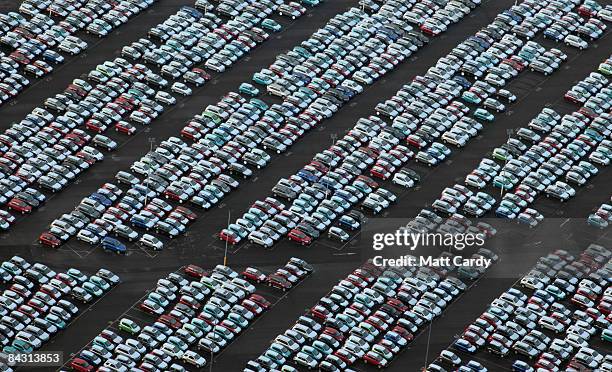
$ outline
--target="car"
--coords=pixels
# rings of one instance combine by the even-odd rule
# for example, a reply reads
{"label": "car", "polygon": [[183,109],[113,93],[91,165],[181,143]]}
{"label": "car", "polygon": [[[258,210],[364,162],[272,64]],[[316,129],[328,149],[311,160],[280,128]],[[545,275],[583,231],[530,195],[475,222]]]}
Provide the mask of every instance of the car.
{"label": "car", "polygon": [[119,321],[118,326],[119,330],[126,332],[132,335],[138,334],[139,333],[141,328],[132,320],[127,318],[123,318]]}
{"label": "car", "polygon": [[273,32],[277,32],[281,31],[282,27],[279,23],[269,18],[267,18],[261,21],[261,27],[266,30],[272,31]]}
{"label": "car", "polygon": [[158,250],[162,250],[164,246],[163,242],[156,237],[152,235],[148,234],[143,234],[139,240],[139,242],[142,246],[150,248],[157,251]]}
{"label": "car", "polygon": [[578,36],[577,35],[569,34],[563,40],[566,45],[571,46],[575,48],[577,48],[581,50],[588,48],[588,43]]}
{"label": "car", "polygon": [[333,240],[336,240],[340,242],[345,242],[349,240],[350,236],[347,232],[342,229],[338,227],[332,226],[328,231],[328,237]]}
{"label": "car", "polygon": [[51,233],[49,232],[43,232],[39,237],[39,243],[43,245],[49,246],[53,248],[55,248],[59,247],[62,243],[62,241],[57,237]]}
{"label": "car", "polygon": [[158,91],[155,96],[155,100],[168,105],[172,105],[176,104],[176,98],[167,92],[163,91]]}
{"label": "car", "polygon": [[204,358],[195,352],[190,350],[187,350],[182,356],[182,360],[188,364],[192,365],[197,368],[201,368],[205,366],[207,362],[205,358]]}
{"label": "car", "polygon": [[288,233],[287,237],[291,240],[297,242],[298,244],[305,245],[310,245],[312,242],[312,237],[307,235],[307,234],[300,230],[296,228],[297,229],[293,229]]}
{"label": "car", "polygon": [[239,92],[247,95],[253,97],[259,95],[260,92],[258,88],[257,88],[251,84],[247,83],[242,83],[239,87]]}
{"label": "car", "polygon": [[115,239],[108,237],[104,237],[102,240],[101,245],[103,250],[118,254],[125,254],[127,250],[126,246],[122,243],[116,239]]}
{"label": "car", "polygon": [[190,96],[192,93],[192,89],[183,83],[179,82],[175,82],[171,87],[171,90],[176,93],[180,94],[184,96]]}
{"label": "car", "polygon": [[495,118],[493,114],[486,110],[481,108],[479,108],[474,111],[474,114],[473,114],[475,118],[490,122],[492,122]]}

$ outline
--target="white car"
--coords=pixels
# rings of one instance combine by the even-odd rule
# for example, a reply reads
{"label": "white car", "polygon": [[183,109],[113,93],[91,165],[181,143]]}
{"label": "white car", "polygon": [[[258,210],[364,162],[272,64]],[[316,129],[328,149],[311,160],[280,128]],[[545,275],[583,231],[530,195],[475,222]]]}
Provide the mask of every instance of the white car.
{"label": "white car", "polygon": [[465,135],[461,135],[461,134],[454,131],[446,131],[448,132],[444,132],[442,136],[442,140],[446,143],[448,143],[458,147],[462,147],[466,145],[469,139],[469,136]]}
{"label": "white car", "polygon": [[566,36],[564,40],[564,43],[569,46],[571,46],[577,48],[581,50],[588,48],[588,43],[578,36],[571,34],[567,36]]}
{"label": "white car", "polygon": [[59,50],[67,53],[73,55],[80,54],[81,50],[78,45],[74,43],[67,40],[63,40],[58,47]]}
{"label": "white car", "polygon": [[189,364],[193,365],[198,368],[202,368],[206,364],[206,360],[201,356],[193,351],[189,350],[183,354],[182,359],[184,361]]}
{"label": "white car", "polygon": [[394,184],[408,188],[411,188],[415,186],[415,183],[413,179],[407,175],[403,173],[400,172],[395,174],[392,180]]}
{"label": "white car", "polygon": [[152,235],[148,234],[143,234],[139,241],[141,245],[148,247],[154,250],[162,250],[164,245],[159,239]]}
{"label": "white car", "polygon": [[184,96],[188,96],[192,94],[192,89],[183,83],[179,82],[175,82],[171,87],[171,90],[176,93],[180,94]]}
{"label": "white car", "polygon": [[464,181],[466,185],[474,187],[478,189],[484,188],[486,186],[486,182],[483,180],[478,176],[474,174],[470,174],[466,176],[465,181]]}
{"label": "white car", "polygon": [[541,327],[552,331],[556,333],[560,333],[564,331],[565,327],[564,325],[554,318],[548,316],[544,316],[539,319],[538,323]]}
{"label": "white car", "polygon": [[612,7],[611,5],[607,5],[605,8],[600,10],[597,14],[598,17],[606,21],[611,22],[612,22]]}
{"label": "white car", "polygon": [[205,64],[206,68],[220,73],[224,72],[226,68],[225,65],[218,60],[213,58],[210,58]]}
{"label": "white car", "polygon": [[258,231],[253,231],[255,232],[250,233],[248,237],[248,240],[252,243],[260,245],[266,248],[268,248],[272,246],[274,242],[273,241],[269,236],[263,233]]}
{"label": "white car", "polygon": [[98,244],[100,240],[100,238],[95,234],[89,230],[85,229],[81,229],[77,235],[77,239],[90,244],[93,245]]}
{"label": "white car", "polygon": [[176,98],[167,92],[161,91],[159,91],[155,96],[155,100],[168,105],[172,105],[176,104]]}
{"label": "white car", "polygon": [[130,114],[129,119],[132,121],[145,125],[149,125],[151,122],[151,118],[145,114],[139,111],[134,111]]}

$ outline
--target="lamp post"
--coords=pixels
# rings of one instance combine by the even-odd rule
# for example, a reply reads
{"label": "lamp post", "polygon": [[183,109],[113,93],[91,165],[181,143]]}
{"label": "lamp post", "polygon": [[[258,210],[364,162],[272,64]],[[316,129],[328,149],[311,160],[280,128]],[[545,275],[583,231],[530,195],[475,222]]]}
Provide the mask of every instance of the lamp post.
{"label": "lamp post", "polygon": [[[227,266],[227,257],[228,245],[228,241],[226,238],[225,243],[225,249],[223,263],[224,266]],[[229,229],[231,213],[231,211],[232,210],[228,209],[228,217],[227,228]]]}

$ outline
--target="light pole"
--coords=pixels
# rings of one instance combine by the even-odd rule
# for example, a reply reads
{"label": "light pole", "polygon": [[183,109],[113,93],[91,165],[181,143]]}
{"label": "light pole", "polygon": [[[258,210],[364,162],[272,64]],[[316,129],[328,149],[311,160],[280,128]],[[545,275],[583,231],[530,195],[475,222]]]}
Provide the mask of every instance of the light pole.
{"label": "light pole", "polygon": [[[150,186],[150,179],[151,171],[151,167],[149,164],[147,171],[146,185],[148,189]],[[149,138],[150,148],[150,152],[154,151],[153,150],[153,144],[155,141],[155,139],[153,138]],[[145,207],[148,203],[148,191],[145,195]]]}
{"label": "light pole", "polygon": [[[227,259],[228,243],[228,239],[225,239],[225,249],[223,263],[224,266],[227,266]],[[231,215],[231,211],[232,210],[228,209],[228,216],[227,227],[229,231],[230,219]]]}
{"label": "light pole", "polygon": [[214,358],[213,350],[211,350],[210,353],[210,361],[209,365],[210,369],[209,368],[210,372],[212,372],[213,362],[213,356]]}

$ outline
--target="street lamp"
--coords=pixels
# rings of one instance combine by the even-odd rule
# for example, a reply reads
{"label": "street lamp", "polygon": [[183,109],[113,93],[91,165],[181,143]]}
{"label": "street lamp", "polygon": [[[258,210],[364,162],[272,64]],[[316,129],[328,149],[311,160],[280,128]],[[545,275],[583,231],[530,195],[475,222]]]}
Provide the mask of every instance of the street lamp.
{"label": "street lamp", "polygon": [[[227,259],[228,243],[228,239],[225,239],[225,248],[223,264],[225,266],[227,266]],[[231,211],[232,210],[228,209],[228,216],[227,227],[229,230],[230,221]]]}

